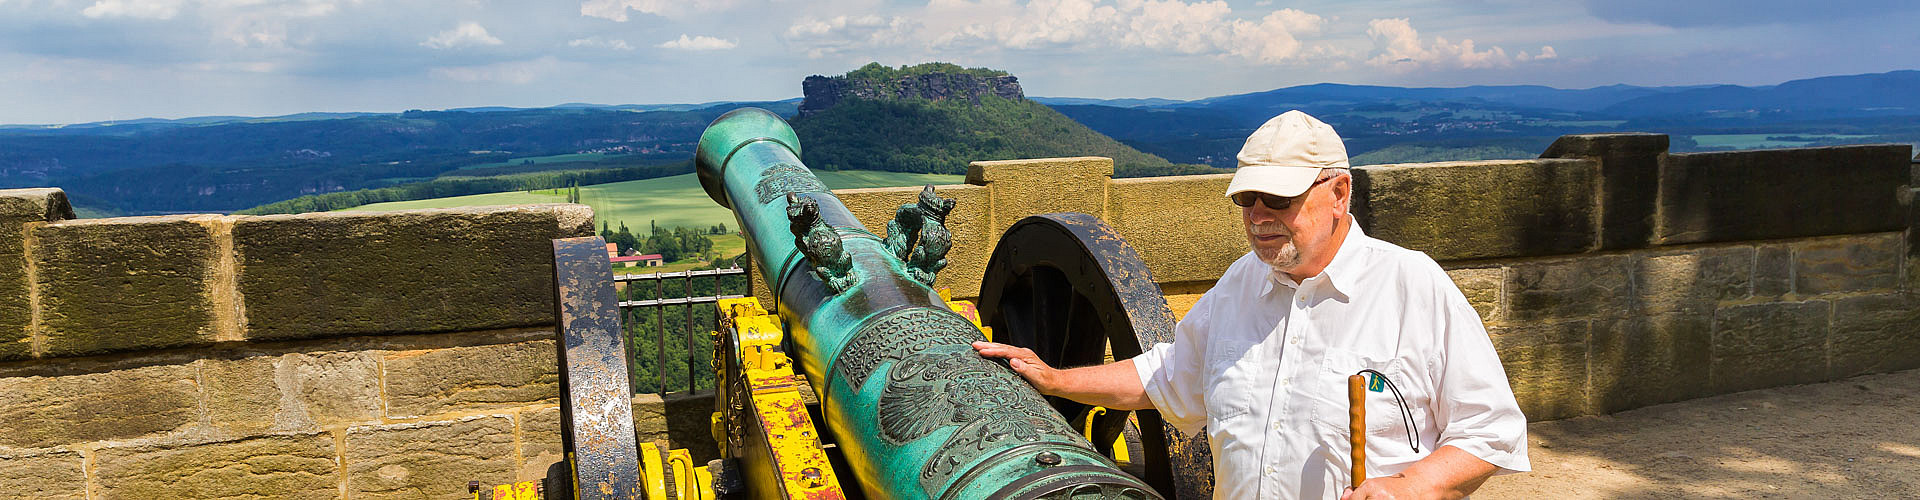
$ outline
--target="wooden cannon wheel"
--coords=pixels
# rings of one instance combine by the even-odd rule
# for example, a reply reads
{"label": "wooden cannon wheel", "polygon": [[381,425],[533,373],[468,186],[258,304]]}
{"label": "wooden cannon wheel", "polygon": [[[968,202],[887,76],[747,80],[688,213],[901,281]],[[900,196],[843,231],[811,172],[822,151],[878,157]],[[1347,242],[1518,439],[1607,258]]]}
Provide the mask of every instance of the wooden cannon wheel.
{"label": "wooden cannon wheel", "polygon": [[[1042,360],[1055,367],[1087,366],[1104,362],[1109,345],[1114,360],[1131,358],[1156,344],[1173,341],[1175,321],[1162,293],[1138,253],[1106,223],[1091,215],[1076,213],[1052,213],[1027,217],[1015,223],[1001,237],[991,256],[984,276],[978,304],[983,324],[992,328],[995,341],[1032,349]],[[1212,481],[1211,458],[1204,434],[1187,436],[1164,423],[1155,410],[1094,412],[1094,407],[1050,396],[1050,403],[1078,428],[1087,429],[1091,419],[1092,443],[1109,455],[1116,438],[1124,434],[1140,447],[1129,452],[1137,475],[1167,498],[1211,498]],[[1133,426],[1150,432],[1126,432]]]}

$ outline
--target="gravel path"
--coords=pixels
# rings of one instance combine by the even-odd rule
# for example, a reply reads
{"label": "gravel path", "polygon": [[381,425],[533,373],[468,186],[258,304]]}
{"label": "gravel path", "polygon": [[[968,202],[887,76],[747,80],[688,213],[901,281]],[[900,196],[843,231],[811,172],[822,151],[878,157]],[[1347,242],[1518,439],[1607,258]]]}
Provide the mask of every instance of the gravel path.
{"label": "gravel path", "polygon": [[1495,477],[1473,496],[1477,499],[1752,498],[1920,498],[1920,369],[1902,372],[1858,377],[1835,382],[1759,390],[1649,407],[1610,415],[1537,423],[1530,426],[1531,473]]}

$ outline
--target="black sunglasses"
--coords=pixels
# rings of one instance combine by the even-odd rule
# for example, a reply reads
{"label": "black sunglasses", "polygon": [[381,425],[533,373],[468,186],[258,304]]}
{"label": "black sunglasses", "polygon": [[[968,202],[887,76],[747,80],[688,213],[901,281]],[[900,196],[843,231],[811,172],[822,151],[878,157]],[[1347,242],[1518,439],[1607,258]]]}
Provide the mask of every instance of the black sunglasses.
{"label": "black sunglasses", "polygon": [[1308,189],[1299,196],[1291,197],[1284,197],[1267,193],[1254,191],[1245,191],[1233,194],[1230,198],[1235,205],[1245,208],[1252,207],[1256,199],[1270,209],[1278,211],[1287,209],[1292,206],[1296,199],[1302,199],[1310,192],[1312,188],[1338,177],[1337,175],[1322,178],[1311,184]]}

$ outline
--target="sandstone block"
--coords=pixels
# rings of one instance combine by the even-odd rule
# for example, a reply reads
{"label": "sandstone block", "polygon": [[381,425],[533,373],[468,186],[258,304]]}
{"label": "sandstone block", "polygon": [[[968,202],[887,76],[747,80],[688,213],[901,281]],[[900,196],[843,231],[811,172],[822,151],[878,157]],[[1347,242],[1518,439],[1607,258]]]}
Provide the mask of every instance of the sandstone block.
{"label": "sandstone block", "polygon": [[1660,159],[1669,150],[1669,137],[1663,134],[1633,133],[1565,135],[1559,138],[1542,153],[1541,158],[1585,158],[1600,162],[1599,177],[1600,205],[1606,208],[1600,212],[1600,249],[1624,249],[1645,247],[1652,233],[1657,190],[1649,188],[1657,183]]}
{"label": "sandstone block", "polygon": [[253,435],[277,428],[276,422],[284,418],[282,406],[282,392],[275,373],[276,356],[253,356],[234,360],[210,359],[201,361],[201,374],[206,401],[206,408],[212,424],[242,435]]}
{"label": "sandstone block", "polygon": [[1483,321],[1491,321],[1500,317],[1501,296],[1505,270],[1500,267],[1449,269],[1447,273],[1479,314]]}
{"label": "sandstone block", "polygon": [[[696,394],[680,393],[664,400],[657,394],[637,394],[633,397],[631,405],[637,442],[654,442],[667,447],[688,449],[697,463],[717,458],[718,444],[713,441],[710,421],[714,406],[712,393]],[[825,425],[821,421],[815,425]]]}
{"label": "sandstone block", "polygon": [[667,409],[665,401],[658,394],[635,394],[632,400],[631,405],[636,436],[636,442],[663,441],[669,440],[667,417]]}
{"label": "sandstone block", "polygon": [[1793,270],[1794,262],[1792,248],[1784,244],[1762,244],[1756,246],[1754,273],[1753,295],[1757,297],[1776,297],[1793,292]]}
{"label": "sandstone block", "polygon": [[1627,310],[1631,297],[1629,257],[1620,255],[1609,255],[1516,264],[1509,267],[1505,274],[1506,318],[1515,321],[1538,321],[1582,318],[1597,315],[1618,315]]}
{"label": "sandstone block", "polygon": [[1717,310],[1713,330],[1713,358],[1710,377],[1716,393],[1727,393],[1763,388],[1823,381],[1827,371],[1825,344],[1828,336],[1828,316],[1830,305],[1824,301],[1766,303],[1728,307]]}
{"label": "sandstone block", "polygon": [[[988,233],[990,204],[987,187],[968,185],[943,185],[934,187],[940,196],[954,199],[956,204],[945,225],[953,237],[953,251],[948,255],[949,266],[938,274],[935,286],[951,288],[954,297],[977,297],[981,279],[994,240],[1000,233]],[[922,187],[892,187],[884,188],[842,189],[834,192],[867,229],[876,235],[885,236],[887,224],[901,205],[915,202]],[[757,272],[753,279],[759,280]]]}
{"label": "sandstone block", "polygon": [[550,324],[552,319],[551,238],[592,235],[591,211],[580,205],[541,205],[366,213],[340,212],[239,218],[232,229],[240,268],[237,286],[247,302],[248,339],[290,339],[350,335],[469,330]]}
{"label": "sandstone block", "polygon": [[1601,414],[1700,397],[1708,395],[1709,367],[1712,350],[1710,313],[1695,314],[1662,314],[1595,320],[1589,360],[1590,386],[1593,412]]}
{"label": "sandstone block", "polygon": [[277,373],[279,378],[298,404],[298,419],[323,426],[374,421],[380,419],[379,352],[331,352],[327,353],[296,353],[281,357]]}
{"label": "sandstone block", "polygon": [[1912,295],[1895,293],[1834,299],[1830,379],[1837,379],[1862,374],[1920,368],[1920,303]]}
{"label": "sandstone block", "polygon": [[485,416],[454,421],[350,428],[346,437],[344,457],[349,498],[456,498],[468,496],[466,482],[477,480],[484,485],[505,484],[514,480],[516,466],[513,421],[506,416]]}
{"label": "sandstone block", "polygon": [[0,217],[20,219],[24,221],[53,221],[74,219],[76,217],[63,190],[56,188],[22,188],[18,189],[0,189]]}
{"label": "sandstone block", "polygon": [[25,252],[26,230],[24,224],[75,218],[62,190],[50,188],[0,189],[0,360],[24,359],[33,356],[31,334],[28,330],[31,322],[31,309]]}
{"label": "sandstone block", "polygon": [[516,418],[519,427],[521,464],[519,464],[517,477],[519,481],[537,480],[545,477],[548,466],[565,458],[562,434],[561,411],[559,407],[553,407],[522,411]]}
{"label": "sandstone block", "polygon": [[1900,233],[1884,233],[1882,234],[1819,240],[1795,244],[1794,275],[1795,291],[1801,294],[1814,295],[1826,293],[1892,290],[1898,288],[1898,273],[1902,258]]}
{"label": "sandstone block", "polygon": [[0,445],[27,448],[38,448],[114,439],[125,439],[174,430],[198,420],[199,404],[193,365],[159,365],[94,373],[45,377],[39,376],[0,378]]}
{"label": "sandstone block", "polygon": [[389,353],[386,357],[384,382],[389,416],[400,417],[430,415],[458,409],[483,408],[557,402],[559,397],[556,347],[551,340],[518,343]]}
{"label": "sandstone block", "polygon": [[[719,445],[713,441],[711,430],[711,417],[714,407],[712,394],[683,394],[670,395],[665,401],[664,423],[667,429],[667,439],[672,448],[687,448],[696,464],[719,458],[718,453]],[[824,422],[816,422],[816,425],[824,425]]]}
{"label": "sandstone block", "polygon": [[324,434],[270,436],[174,448],[109,448],[101,450],[96,461],[97,481],[105,498],[149,499],[154,498],[296,498],[329,499],[339,497],[339,469],[335,459],[334,439]]}
{"label": "sandstone block", "polygon": [[1597,244],[1595,183],[1598,169],[1592,160],[1547,159],[1363,166],[1355,169],[1354,215],[1368,235],[1423,252],[1440,261],[1465,259],[1570,254],[1594,250]]}
{"label": "sandstone block", "polygon": [[166,216],[61,221],[34,228],[37,286],[41,292],[42,329],[47,356],[68,356],[210,344],[213,340],[214,330],[208,285],[212,278],[215,254],[212,232],[203,217]]}
{"label": "sandstone block", "polygon": [[0,456],[0,493],[9,498],[24,498],[70,500],[83,500],[87,498],[84,459],[78,452],[60,451],[34,455]]}
{"label": "sandstone block", "polygon": [[1751,247],[1713,248],[1676,252],[1658,252],[1635,260],[1635,290],[1639,303],[1646,312],[1709,315],[1719,301],[1739,299],[1749,295],[1752,287],[1755,252]]}
{"label": "sandstone block", "polygon": [[1489,331],[1520,407],[1530,421],[1552,420],[1590,414],[1587,404],[1587,338],[1590,326],[1587,320],[1561,323],[1493,328]]}
{"label": "sandstone block", "polygon": [[[1240,209],[1222,196],[1231,180],[1231,174],[1127,179],[1112,180],[1105,218],[1146,261],[1155,280],[1162,282],[1207,281],[1217,280],[1230,264],[1250,250],[1245,234]],[[1176,204],[1168,200],[1182,200]]]}
{"label": "sandstone block", "polygon": [[[1910,292],[1920,292],[1920,266],[1915,265],[1920,259],[1920,202],[1914,202],[1916,195],[1920,195],[1920,183],[1916,183],[1908,191],[1908,221],[1909,225],[1906,231],[1906,252],[1904,266],[1905,273],[1903,277],[1902,288]],[[1920,179],[1920,162],[1915,162],[1916,177]]]}
{"label": "sandstone block", "polygon": [[977,161],[969,164],[966,178],[968,184],[983,185],[988,188],[991,219],[986,231],[995,238],[1020,219],[1030,215],[1055,212],[1077,212],[1101,216],[1107,205],[1108,183],[1113,174],[1113,160],[1103,157],[1072,157],[994,161]]}
{"label": "sandstone block", "polygon": [[1898,202],[1898,188],[1909,183],[1911,147],[1906,145],[1863,145],[1775,150],[1671,154],[1662,161],[1656,243],[1665,245],[1725,241],[1758,240],[1876,232],[1897,231],[1907,227],[1906,211]]}

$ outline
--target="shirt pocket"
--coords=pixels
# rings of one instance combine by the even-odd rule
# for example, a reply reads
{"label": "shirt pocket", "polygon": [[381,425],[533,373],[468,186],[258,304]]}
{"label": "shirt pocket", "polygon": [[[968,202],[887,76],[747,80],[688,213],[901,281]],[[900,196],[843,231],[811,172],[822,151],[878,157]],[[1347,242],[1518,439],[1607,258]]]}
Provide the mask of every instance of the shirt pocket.
{"label": "shirt pocket", "polygon": [[[1412,424],[1417,426],[1426,421],[1430,401],[1421,370],[1398,358],[1382,359],[1340,349],[1327,349],[1314,382],[1325,389],[1315,390],[1313,419],[1322,429],[1322,436],[1331,439],[1333,449],[1346,450],[1349,446],[1350,422],[1348,392],[1348,377],[1360,373],[1371,386],[1375,375],[1361,372],[1368,369],[1384,374],[1393,388],[1381,382],[1378,393],[1369,387],[1363,391],[1365,398],[1367,447],[1370,465],[1381,466],[1397,465],[1417,459],[1410,440],[1414,440],[1393,389],[1397,388],[1406,408],[1412,415]],[[1434,430],[1419,428],[1425,438]]]}
{"label": "shirt pocket", "polygon": [[1251,343],[1220,343],[1209,346],[1205,364],[1206,376],[1205,403],[1210,423],[1224,422],[1246,415],[1251,409],[1251,391],[1255,386],[1252,374],[1258,367],[1250,363],[1243,363],[1242,359],[1250,359],[1250,352],[1258,346]]}

